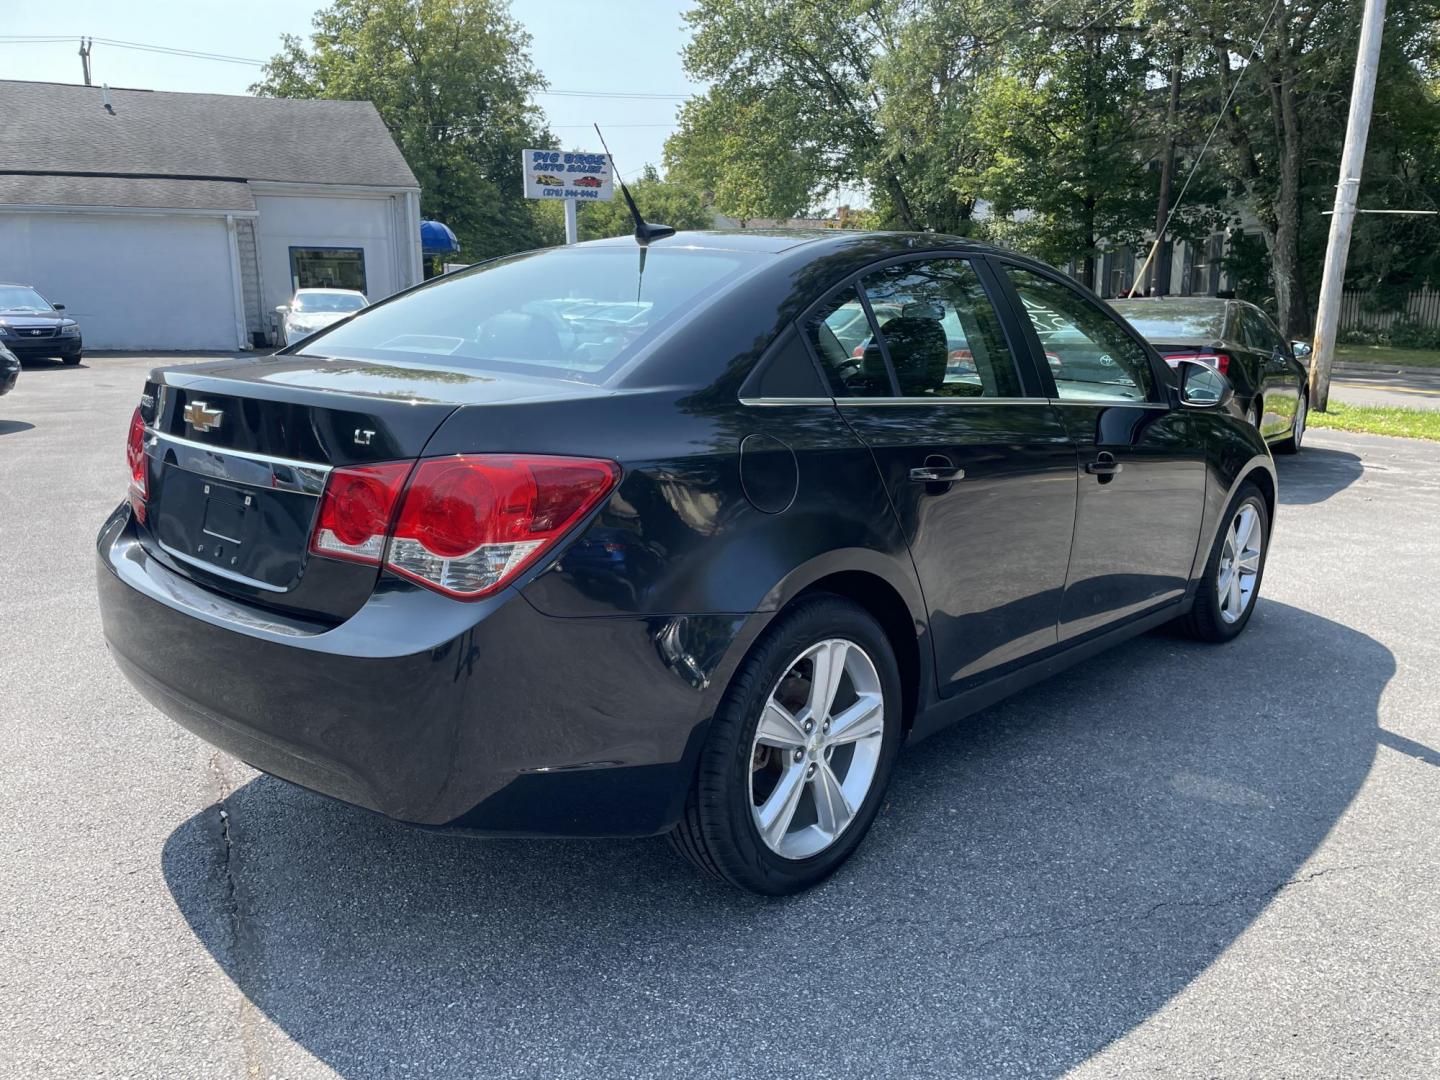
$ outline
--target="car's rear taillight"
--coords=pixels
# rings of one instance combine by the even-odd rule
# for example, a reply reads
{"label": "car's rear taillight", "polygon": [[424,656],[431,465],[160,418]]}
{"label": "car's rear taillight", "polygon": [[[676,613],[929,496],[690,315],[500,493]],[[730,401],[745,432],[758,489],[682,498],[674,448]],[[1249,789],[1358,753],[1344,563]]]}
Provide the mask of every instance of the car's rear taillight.
{"label": "car's rear taillight", "polygon": [[475,599],[494,593],[535,562],[610,492],[619,476],[619,466],[606,460],[522,455],[460,455],[410,462],[334,470],[330,475],[310,549],[316,554],[384,565],[396,573],[454,598]]}
{"label": "car's rear taillight", "polygon": [[1228,375],[1228,371],[1231,361],[1230,355],[1223,353],[1191,353],[1177,352],[1164,354],[1164,358],[1171,367],[1175,367],[1180,360],[1187,360],[1204,364],[1216,369],[1222,374]]}
{"label": "car's rear taillight", "polygon": [[147,511],[146,502],[148,496],[147,471],[145,448],[146,423],[138,406],[133,413],[129,428],[127,442],[127,462],[130,472],[130,479],[128,489],[128,498],[137,519],[145,523]]}
{"label": "car's rear taillight", "polygon": [[476,598],[495,592],[540,558],[553,543],[609,493],[620,473],[617,465],[605,460],[533,456],[481,455],[422,460],[407,486],[385,559],[387,568],[453,597]]}
{"label": "car's rear taillight", "polygon": [[413,466],[412,462],[397,462],[369,466],[338,468],[333,470],[328,478],[310,548],[315,553],[341,559],[379,565],[396,505],[405,481]]}

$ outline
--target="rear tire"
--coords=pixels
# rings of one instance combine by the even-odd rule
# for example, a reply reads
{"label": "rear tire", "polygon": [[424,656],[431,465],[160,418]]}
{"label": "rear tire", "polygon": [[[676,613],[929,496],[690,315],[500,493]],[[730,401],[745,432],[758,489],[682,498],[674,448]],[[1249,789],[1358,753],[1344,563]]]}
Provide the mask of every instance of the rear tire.
{"label": "rear tire", "polygon": [[1253,483],[1246,482],[1240,488],[1223,516],[1201,579],[1191,612],[1180,622],[1184,629],[1195,639],[1215,643],[1231,641],[1245,629],[1257,604],[1270,539],[1270,518],[1263,495]]}
{"label": "rear tire", "polygon": [[858,605],[837,596],[818,594],[779,616],[741,663],[716,712],[680,822],[668,836],[673,848],[706,872],[747,890],[766,895],[790,895],[815,885],[833,873],[857,848],[878,812],[901,740],[901,685],[893,650],[881,626]]}
{"label": "rear tire", "polygon": [[1300,451],[1303,438],[1307,426],[1308,412],[1308,392],[1302,391],[1299,397],[1296,411],[1292,426],[1292,433],[1289,437],[1274,444],[1274,451],[1279,453],[1294,454]]}

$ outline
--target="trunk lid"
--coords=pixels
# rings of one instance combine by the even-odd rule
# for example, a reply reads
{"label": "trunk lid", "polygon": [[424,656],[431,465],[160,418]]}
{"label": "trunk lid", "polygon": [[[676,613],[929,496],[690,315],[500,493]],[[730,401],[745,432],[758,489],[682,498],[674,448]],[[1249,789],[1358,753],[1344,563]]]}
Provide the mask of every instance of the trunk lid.
{"label": "trunk lid", "polygon": [[527,401],[594,391],[557,381],[385,363],[284,355],[160,369],[152,373],[140,408],[152,433],[147,446],[147,514],[141,542],[175,572],[248,602],[324,622],[339,622],[357,611],[373,591],[379,572],[375,566],[310,555],[307,549],[327,477],[335,467],[417,459],[440,424],[459,406]]}

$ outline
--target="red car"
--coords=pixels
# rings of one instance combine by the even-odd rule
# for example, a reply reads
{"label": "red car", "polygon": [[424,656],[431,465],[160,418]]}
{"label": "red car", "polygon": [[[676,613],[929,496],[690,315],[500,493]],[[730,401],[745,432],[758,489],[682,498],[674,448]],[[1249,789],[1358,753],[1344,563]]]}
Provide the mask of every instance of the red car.
{"label": "red car", "polygon": [[572,181],[572,186],[597,188],[603,186],[603,181],[598,177],[586,175]]}

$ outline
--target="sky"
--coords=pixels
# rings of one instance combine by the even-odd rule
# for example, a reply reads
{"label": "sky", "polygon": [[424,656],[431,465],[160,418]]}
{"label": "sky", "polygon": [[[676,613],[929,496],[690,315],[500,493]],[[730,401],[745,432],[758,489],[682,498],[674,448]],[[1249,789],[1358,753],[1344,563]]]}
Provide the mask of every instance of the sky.
{"label": "sky", "polygon": [[[628,179],[648,164],[661,165],[664,140],[673,130],[681,98],[702,89],[685,76],[678,53],[687,40],[681,13],[692,5],[686,0],[590,0],[585,6],[544,0],[513,0],[512,12],[532,36],[532,61],[545,75],[552,91],[578,91],[591,96],[553,93],[537,97],[562,147],[599,151],[590,123],[599,121],[621,174]],[[0,0],[0,78],[83,83],[77,38],[84,36],[263,60],[276,53],[282,33],[308,35],[312,13],[322,5],[306,0],[121,0],[65,0]],[[95,42],[91,55],[93,83],[157,90],[244,94],[258,76],[259,65],[167,55]],[[6,37],[65,36],[67,41],[53,43],[16,43]],[[664,95],[650,98],[598,96],[606,93]]]}

